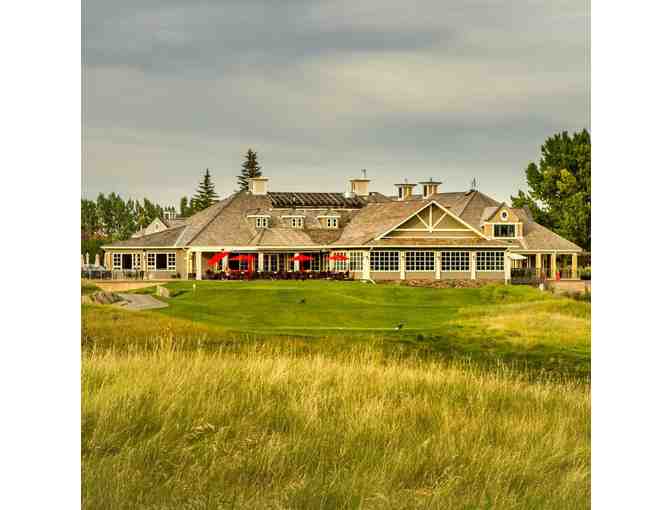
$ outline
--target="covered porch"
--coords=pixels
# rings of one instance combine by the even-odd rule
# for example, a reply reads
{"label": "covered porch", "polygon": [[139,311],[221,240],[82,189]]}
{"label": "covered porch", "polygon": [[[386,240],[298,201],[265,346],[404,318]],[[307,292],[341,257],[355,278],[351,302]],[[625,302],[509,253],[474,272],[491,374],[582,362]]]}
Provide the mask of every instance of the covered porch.
{"label": "covered porch", "polygon": [[555,251],[539,252],[533,252],[517,251],[510,254],[511,262],[511,275],[512,279],[521,278],[537,278],[541,280],[580,280],[579,256],[581,254],[577,252],[559,252]]}
{"label": "covered porch", "polygon": [[224,249],[217,251],[192,251],[188,256],[188,262],[190,269],[188,275],[189,279],[203,280],[283,279],[313,279],[324,278],[345,279],[344,271],[336,271],[328,250],[278,251],[265,251],[257,252],[232,249]]}

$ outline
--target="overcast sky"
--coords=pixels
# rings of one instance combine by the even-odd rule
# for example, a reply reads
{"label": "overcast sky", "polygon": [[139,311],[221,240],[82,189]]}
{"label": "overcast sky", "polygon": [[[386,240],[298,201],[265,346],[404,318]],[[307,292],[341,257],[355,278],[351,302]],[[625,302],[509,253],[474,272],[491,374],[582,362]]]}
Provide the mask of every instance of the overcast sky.
{"label": "overcast sky", "polygon": [[390,194],[399,180],[441,179],[443,191],[464,190],[475,176],[480,190],[502,201],[525,185],[524,168],[539,157],[539,147],[551,133],[590,128],[589,2],[582,0],[426,0],[329,0],[83,0],[83,193],[86,198],[113,191],[130,197],[177,205],[180,196],[192,194],[206,167],[210,169],[220,197],[233,192],[244,152],[250,147],[257,151],[271,191],[345,191],[347,179],[367,168],[372,190]]}

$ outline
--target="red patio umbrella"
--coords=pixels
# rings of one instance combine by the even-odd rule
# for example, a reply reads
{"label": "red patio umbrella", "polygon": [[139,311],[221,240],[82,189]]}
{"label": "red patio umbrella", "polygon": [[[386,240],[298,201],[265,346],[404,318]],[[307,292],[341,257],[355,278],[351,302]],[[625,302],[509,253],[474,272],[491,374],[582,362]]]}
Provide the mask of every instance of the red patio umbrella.
{"label": "red patio umbrella", "polygon": [[218,263],[221,259],[230,254],[230,252],[221,252],[216,254],[207,261],[208,266],[209,265],[214,265]]}
{"label": "red patio umbrella", "polygon": [[348,259],[349,258],[345,255],[343,254],[335,254],[328,257],[329,260],[340,261],[347,261]]}

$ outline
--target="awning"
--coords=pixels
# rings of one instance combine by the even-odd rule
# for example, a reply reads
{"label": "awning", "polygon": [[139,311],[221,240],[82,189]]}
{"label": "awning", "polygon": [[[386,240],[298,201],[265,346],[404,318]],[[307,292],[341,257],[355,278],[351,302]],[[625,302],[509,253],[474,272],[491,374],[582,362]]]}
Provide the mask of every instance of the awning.
{"label": "awning", "polygon": [[510,253],[509,256],[511,260],[525,260],[528,258],[523,255],[518,254],[514,253]]}

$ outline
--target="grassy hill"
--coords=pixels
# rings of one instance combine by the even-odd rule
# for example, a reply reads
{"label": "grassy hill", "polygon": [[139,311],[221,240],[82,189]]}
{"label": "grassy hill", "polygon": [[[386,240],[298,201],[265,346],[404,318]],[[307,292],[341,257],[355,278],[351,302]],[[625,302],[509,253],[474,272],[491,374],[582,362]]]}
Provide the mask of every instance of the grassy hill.
{"label": "grassy hill", "polygon": [[[465,359],[488,364],[503,362],[522,369],[530,369],[588,378],[590,371],[590,304],[554,296],[529,287],[492,285],[476,289],[438,289],[340,282],[308,281],[301,282],[197,282],[195,292],[191,281],[167,284],[174,297],[164,300],[171,304],[168,308],[129,316],[117,310],[84,311],[84,332],[88,342],[121,347],[173,332],[183,347],[190,345],[207,345],[214,347],[248,341],[286,343],[316,352],[347,349],[352,343],[376,343],[382,350],[419,352],[445,359]],[[399,323],[403,325],[401,331],[394,330]]]}
{"label": "grassy hill", "polygon": [[[522,509],[573,509],[590,508],[590,304],[545,294],[531,288],[494,286],[477,289],[431,289],[335,282],[198,282],[194,293],[191,282],[171,284],[170,308],[143,312],[93,305],[82,305],[82,504],[87,509],[221,508]],[[402,321],[402,331],[393,330]]]}

